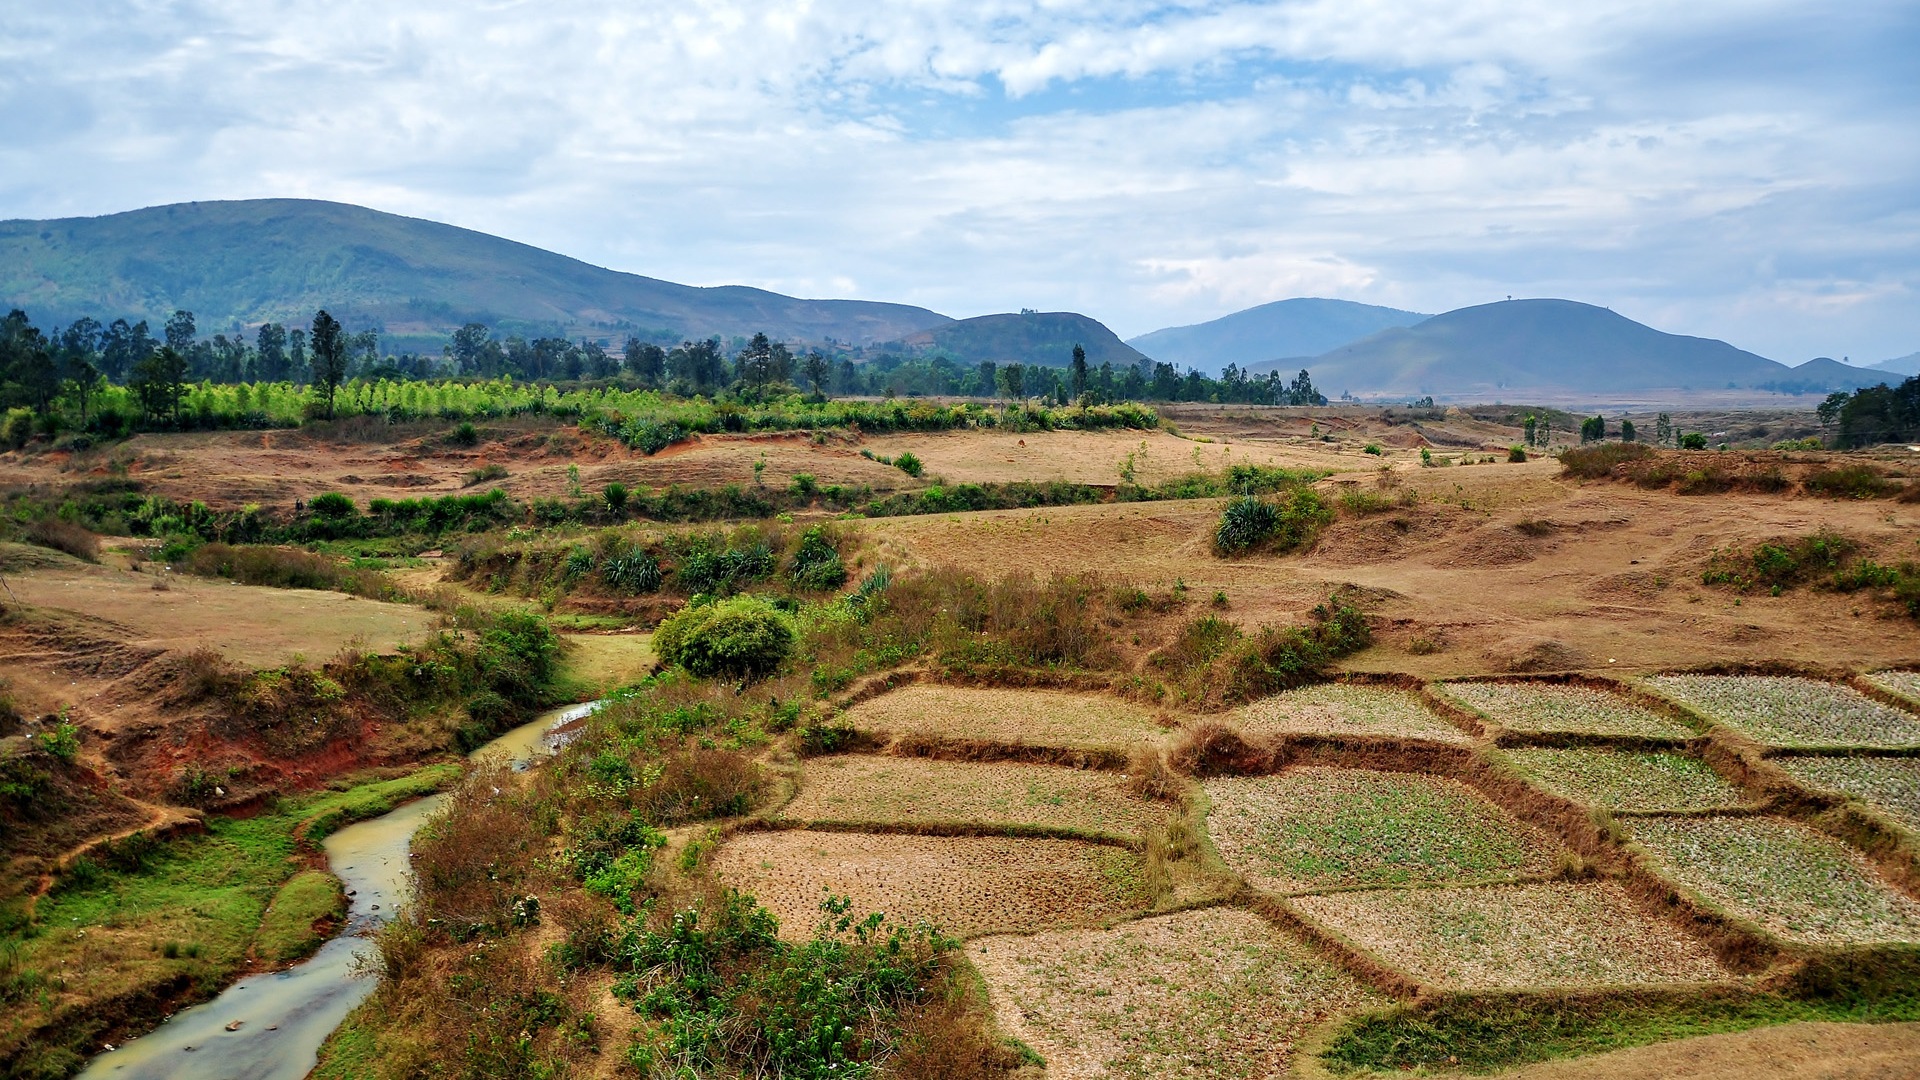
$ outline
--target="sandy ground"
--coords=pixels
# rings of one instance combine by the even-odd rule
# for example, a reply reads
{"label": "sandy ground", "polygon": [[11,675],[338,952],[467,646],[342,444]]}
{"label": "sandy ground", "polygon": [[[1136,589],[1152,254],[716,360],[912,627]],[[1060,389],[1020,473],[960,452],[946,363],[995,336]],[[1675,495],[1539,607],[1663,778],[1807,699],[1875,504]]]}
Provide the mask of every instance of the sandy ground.
{"label": "sandy ground", "polygon": [[1606,1053],[1582,1059],[1536,1065],[1498,1074],[1501,1080],[1907,1080],[1920,1074],[1920,1024],[1857,1025],[1830,1023],[1798,1023],[1737,1033],[1712,1035]]}

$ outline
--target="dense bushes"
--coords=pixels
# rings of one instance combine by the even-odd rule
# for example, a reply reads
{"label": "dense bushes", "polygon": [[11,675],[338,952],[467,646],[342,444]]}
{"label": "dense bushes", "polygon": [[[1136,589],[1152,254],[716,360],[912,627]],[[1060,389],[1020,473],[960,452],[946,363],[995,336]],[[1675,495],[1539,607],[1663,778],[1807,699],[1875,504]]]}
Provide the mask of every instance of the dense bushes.
{"label": "dense bushes", "polygon": [[1586,479],[1604,478],[1611,475],[1615,467],[1623,463],[1654,457],[1658,451],[1646,444],[1635,442],[1606,442],[1596,445],[1566,449],[1559,457],[1563,475],[1573,478]]}
{"label": "dense bushes", "polygon": [[1333,517],[1332,509],[1317,491],[1302,485],[1284,491],[1270,501],[1248,495],[1234,499],[1225,508],[1213,534],[1213,546],[1216,553],[1225,556],[1257,550],[1270,550],[1283,553],[1295,550],[1310,542]]}
{"label": "dense bushes", "polygon": [[1763,543],[1749,549],[1716,550],[1710,557],[1702,576],[1703,584],[1729,587],[1741,592],[1763,589],[1776,596],[1790,588],[1805,584],[1839,592],[1877,591],[1906,609],[1908,613],[1920,619],[1920,564],[1909,561],[1890,566],[1859,555],[1859,544],[1848,537],[1824,531],[1809,537]]}
{"label": "dense bushes", "polygon": [[774,671],[792,652],[795,635],[787,616],[759,598],[743,596],[689,606],[662,621],[654,637],[654,649],[664,661],[681,666],[698,677],[726,676],[752,678]]}

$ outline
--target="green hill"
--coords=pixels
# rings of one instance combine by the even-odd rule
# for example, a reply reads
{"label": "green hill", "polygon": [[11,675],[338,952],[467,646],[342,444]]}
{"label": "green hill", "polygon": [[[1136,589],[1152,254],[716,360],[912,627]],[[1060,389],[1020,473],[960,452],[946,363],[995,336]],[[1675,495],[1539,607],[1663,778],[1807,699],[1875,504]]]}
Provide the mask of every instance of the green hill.
{"label": "green hill", "polygon": [[24,308],[43,326],[89,314],[100,319],[145,317],[157,327],[176,307],[193,311],[204,334],[267,321],[304,323],[325,306],[354,329],[382,326],[389,341],[434,345],[467,321],[526,332],[609,337],[628,331],[668,339],[746,335],[762,330],[782,341],[891,341],[952,320],[918,307],[862,301],[804,300],[742,286],[699,288],[605,269],[534,247],[453,226],[332,202],[276,199],[176,204],[93,218],[0,221],[0,304]]}
{"label": "green hill", "polygon": [[956,321],[908,337],[905,342],[910,347],[940,351],[960,361],[1035,364],[1060,368],[1070,364],[1074,345],[1084,346],[1091,367],[1110,362],[1117,368],[1137,364],[1145,356],[1119,339],[1109,328],[1088,316],[1065,312],[1045,313],[1025,312],[1018,314],[995,314]]}
{"label": "green hill", "polygon": [[1230,362],[1242,367],[1283,358],[1314,356],[1388,328],[1409,326],[1426,319],[1426,315],[1391,308],[1323,298],[1296,298],[1264,304],[1197,325],[1166,328],[1127,340],[1127,344],[1158,360],[1216,375]]}

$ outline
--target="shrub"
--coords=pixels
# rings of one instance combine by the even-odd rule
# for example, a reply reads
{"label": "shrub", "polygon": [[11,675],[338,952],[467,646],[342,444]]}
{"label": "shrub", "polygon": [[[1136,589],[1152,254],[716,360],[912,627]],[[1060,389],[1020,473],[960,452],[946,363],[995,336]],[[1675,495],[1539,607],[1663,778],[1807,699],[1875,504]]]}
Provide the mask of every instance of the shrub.
{"label": "shrub", "polygon": [[1333,510],[1318,492],[1303,486],[1281,494],[1270,504],[1249,496],[1234,500],[1227,508],[1215,530],[1214,543],[1217,552],[1224,555],[1264,547],[1283,553],[1295,550],[1310,542],[1333,517]]}
{"label": "shrub", "polygon": [[1864,464],[1853,464],[1819,471],[1806,477],[1803,483],[1808,491],[1832,498],[1867,499],[1883,497],[1895,490],[1895,485],[1876,470]]}
{"label": "shrub", "polygon": [[1367,443],[1364,448],[1364,452],[1371,455],[1382,456],[1384,452],[1381,446],[1376,443]]}
{"label": "shrub", "polygon": [[617,515],[621,513],[626,505],[630,494],[628,488],[622,483],[615,481],[607,484],[603,491],[603,498],[608,510]]}
{"label": "shrub", "polygon": [[1279,511],[1271,504],[1253,496],[1243,496],[1229,501],[1214,532],[1213,545],[1216,553],[1223,556],[1235,554],[1254,548],[1271,537],[1278,528]]}
{"label": "shrub", "polygon": [[9,449],[19,449],[31,438],[33,431],[33,415],[31,411],[23,408],[17,408],[6,411],[0,419],[0,446]]}
{"label": "shrub", "polygon": [[1707,450],[1709,441],[1704,433],[1687,433],[1679,436],[1678,441],[1679,448],[1686,450]]}
{"label": "shrub", "polygon": [[1510,463],[1523,463],[1529,460],[1525,448],[1519,445],[1514,445],[1509,447],[1506,460]]}
{"label": "shrub", "polygon": [[813,590],[825,590],[839,587],[846,582],[848,576],[843,559],[826,530],[820,526],[814,526],[804,533],[793,558],[789,573],[796,586]]}
{"label": "shrub", "polygon": [[52,730],[41,733],[37,738],[41,748],[50,755],[63,762],[72,763],[77,757],[80,746],[77,726],[62,719]]}
{"label": "shrub", "polygon": [[661,622],[654,639],[654,648],[664,661],[681,666],[697,677],[731,676],[753,678],[775,671],[792,651],[796,635],[787,617],[765,601],[748,595],[686,607]]}
{"label": "shrub", "polygon": [[328,492],[316,496],[308,506],[315,517],[328,521],[339,522],[350,520],[358,516],[358,509],[350,497],[339,492]]}
{"label": "shrub", "polygon": [[909,451],[902,453],[895,458],[893,464],[902,471],[911,477],[918,478],[922,475],[924,468],[922,461],[915,455]]}
{"label": "shrub", "polygon": [[489,481],[506,478],[509,474],[509,470],[503,465],[499,463],[490,463],[469,471],[462,486],[470,487]]}
{"label": "shrub", "polygon": [[471,447],[477,444],[479,440],[479,434],[474,424],[462,421],[448,434],[448,441],[456,445],[464,447]]}
{"label": "shrub", "polygon": [[810,498],[818,491],[817,478],[811,473],[796,473],[791,477],[789,489],[790,494],[802,498]]}
{"label": "shrub", "polygon": [[1563,476],[1582,479],[1593,479],[1609,477],[1617,465],[1655,456],[1656,450],[1643,443],[1608,442],[1596,445],[1565,450],[1559,457]]}
{"label": "shrub", "polygon": [[663,581],[663,573],[656,558],[645,549],[635,547],[608,558],[602,566],[602,578],[608,586],[617,590],[634,593],[649,593],[659,590]]}
{"label": "shrub", "polygon": [[62,551],[77,558],[90,562],[98,562],[99,537],[85,527],[55,518],[46,518],[29,524],[25,530],[25,537],[30,543]]}

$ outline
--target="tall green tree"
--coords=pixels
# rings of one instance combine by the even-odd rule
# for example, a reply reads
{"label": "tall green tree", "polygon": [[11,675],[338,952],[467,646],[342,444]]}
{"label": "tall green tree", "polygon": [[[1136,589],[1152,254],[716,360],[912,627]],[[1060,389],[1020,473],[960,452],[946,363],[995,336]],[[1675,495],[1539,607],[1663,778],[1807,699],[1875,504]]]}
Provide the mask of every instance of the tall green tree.
{"label": "tall green tree", "polygon": [[1072,351],[1070,393],[1076,401],[1087,389],[1089,371],[1084,347],[1076,342]]}
{"label": "tall green tree", "polygon": [[831,372],[830,361],[817,349],[809,351],[802,363],[802,374],[811,387],[815,395],[824,395]]}
{"label": "tall green tree", "polygon": [[322,308],[312,320],[309,344],[312,356],[313,384],[321,395],[323,413],[326,419],[334,418],[334,398],[346,375],[347,351],[346,335],[340,323]]}
{"label": "tall green tree", "polygon": [[998,376],[1003,396],[1013,400],[1022,400],[1024,396],[1025,373],[1021,363],[1009,363],[999,368]]}
{"label": "tall green tree", "polygon": [[165,344],[185,357],[192,353],[197,335],[195,317],[192,312],[177,309],[168,319],[164,328]]}
{"label": "tall green tree", "polygon": [[624,346],[624,366],[627,372],[646,386],[653,387],[659,384],[666,370],[666,352],[661,346],[629,337]]}
{"label": "tall green tree", "polygon": [[128,385],[148,418],[163,417],[177,425],[184,395],[188,366],[187,358],[172,346],[163,346],[134,365]]}
{"label": "tall green tree", "polygon": [[265,381],[277,382],[286,380],[289,376],[290,363],[287,353],[288,335],[284,326],[270,321],[261,324],[256,333],[255,378]]}

